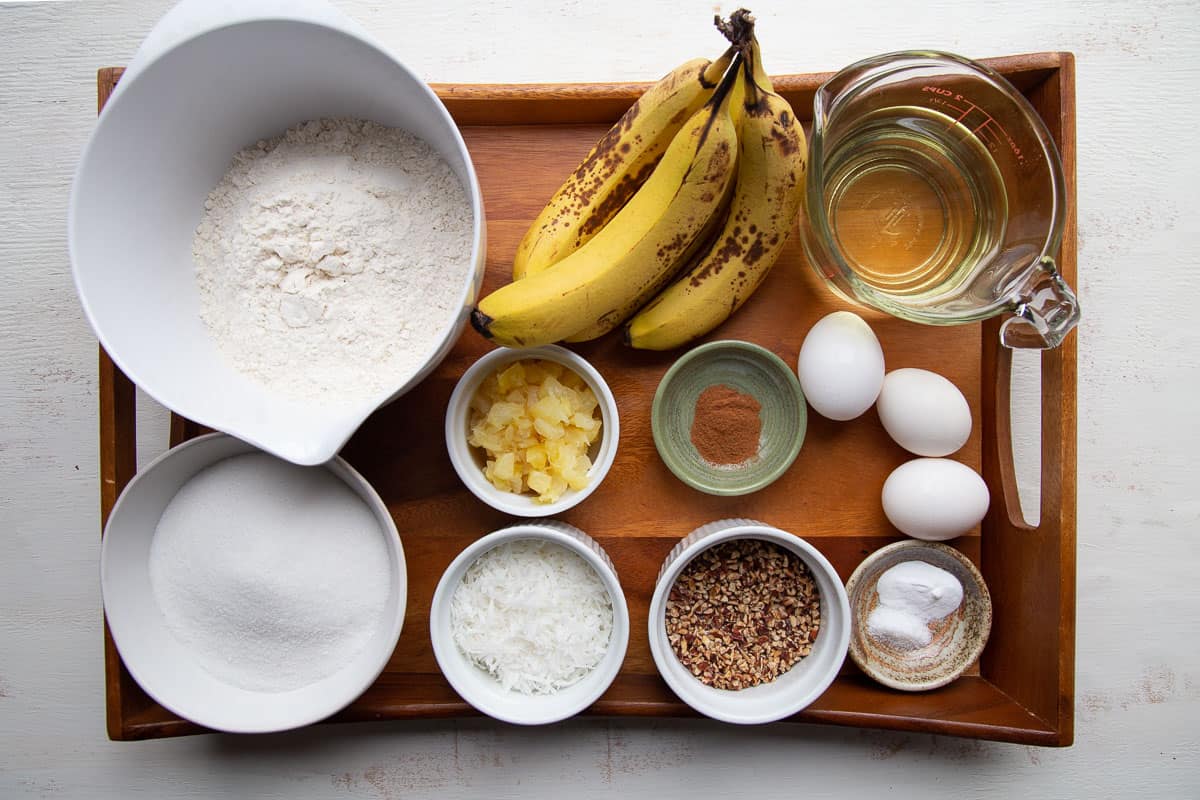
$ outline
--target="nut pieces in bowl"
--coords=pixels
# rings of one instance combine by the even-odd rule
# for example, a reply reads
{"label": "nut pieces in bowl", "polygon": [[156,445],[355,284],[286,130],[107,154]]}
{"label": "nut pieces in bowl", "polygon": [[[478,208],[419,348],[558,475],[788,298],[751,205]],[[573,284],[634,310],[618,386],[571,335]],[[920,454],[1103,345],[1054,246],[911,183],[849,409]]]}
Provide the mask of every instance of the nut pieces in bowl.
{"label": "nut pieces in bowl", "polygon": [[[732,519],[705,524],[680,541],[664,561],[650,605],[648,618],[650,647],[657,669],[676,695],[697,711],[715,719],[740,724],[760,724],[790,717],[818,698],[835,679],[846,655],[850,634],[850,615],[845,590],[832,565],[811,544],[785,531],[752,520]],[[699,658],[692,653],[699,646]]]}

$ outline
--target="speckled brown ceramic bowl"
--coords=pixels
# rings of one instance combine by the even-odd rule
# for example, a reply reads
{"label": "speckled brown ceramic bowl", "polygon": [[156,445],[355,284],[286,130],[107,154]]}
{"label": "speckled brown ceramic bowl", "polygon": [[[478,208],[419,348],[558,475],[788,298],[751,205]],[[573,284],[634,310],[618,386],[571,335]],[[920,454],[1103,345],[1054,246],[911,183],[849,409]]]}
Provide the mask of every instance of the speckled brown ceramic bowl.
{"label": "speckled brown ceramic bowl", "polygon": [[[990,595],[980,573],[968,559],[952,547],[938,543],[908,540],[884,547],[867,557],[853,573],[846,586],[851,611],[852,627],[849,649],[850,658],[868,675],[885,686],[905,691],[924,691],[944,686],[957,678],[978,659],[988,639],[992,615]],[[913,560],[920,560],[951,573],[963,586],[963,601],[958,610],[931,626],[933,640],[920,649],[904,650],[868,636],[865,622],[878,603],[876,584],[881,575],[895,565]]]}

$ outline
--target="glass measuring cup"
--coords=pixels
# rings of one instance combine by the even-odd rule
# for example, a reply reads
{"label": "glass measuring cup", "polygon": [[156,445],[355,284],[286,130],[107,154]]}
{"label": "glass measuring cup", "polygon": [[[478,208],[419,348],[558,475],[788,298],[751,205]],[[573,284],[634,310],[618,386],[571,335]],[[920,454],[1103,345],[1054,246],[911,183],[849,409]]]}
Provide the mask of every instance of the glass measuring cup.
{"label": "glass measuring cup", "polygon": [[825,83],[816,93],[801,238],[811,266],[843,297],[908,320],[935,325],[961,324],[1007,313],[1012,315],[1002,326],[1001,339],[1008,347],[1056,347],[1080,319],[1077,298],[1061,277],[1054,260],[1064,229],[1066,193],[1061,161],[1049,132],[1028,101],[1000,75],[977,63],[947,53],[911,51],[881,55],[852,64]]}

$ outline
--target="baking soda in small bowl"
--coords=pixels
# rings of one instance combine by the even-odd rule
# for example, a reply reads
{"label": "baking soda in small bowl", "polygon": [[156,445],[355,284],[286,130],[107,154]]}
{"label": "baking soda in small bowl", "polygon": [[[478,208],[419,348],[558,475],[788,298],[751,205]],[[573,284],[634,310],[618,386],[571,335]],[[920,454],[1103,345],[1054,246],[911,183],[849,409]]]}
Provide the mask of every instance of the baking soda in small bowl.
{"label": "baking soda in small bowl", "polygon": [[354,660],[378,628],[391,591],[392,576],[388,548],[381,525],[363,499],[333,473],[321,467],[297,467],[262,453],[230,456],[195,475],[175,495],[160,517],[150,549],[149,570],[152,592],[169,630],[208,672],[224,682],[254,692],[284,692],[307,686],[331,675]]}

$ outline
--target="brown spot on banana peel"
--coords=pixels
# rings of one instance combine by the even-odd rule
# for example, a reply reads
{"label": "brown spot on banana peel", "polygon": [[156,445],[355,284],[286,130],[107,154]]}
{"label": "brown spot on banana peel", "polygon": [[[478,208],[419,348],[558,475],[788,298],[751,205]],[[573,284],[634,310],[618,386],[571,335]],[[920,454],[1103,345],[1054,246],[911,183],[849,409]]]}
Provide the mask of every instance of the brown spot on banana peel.
{"label": "brown spot on banana peel", "polygon": [[675,255],[683,253],[694,237],[683,232],[679,232],[667,242],[661,245],[656,252],[656,256],[663,262],[674,258]]}
{"label": "brown spot on banana peel", "polygon": [[[740,257],[743,264],[748,267],[754,266],[766,255],[769,250],[779,243],[780,235],[776,233],[766,240],[765,232],[758,231],[757,226],[752,226],[752,230],[756,231],[752,243],[750,237],[741,235],[741,228],[736,226],[721,243],[720,247],[711,252],[711,256],[703,266],[686,277],[690,286],[698,287],[710,278],[720,274],[728,264]],[[745,278],[745,270],[739,272],[738,278]]]}
{"label": "brown spot on banana peel", "polygon": [[763,237],[759,236],[749,248],[746,253],[744,261],[748,266],[752,266],[762,259],[767,249],[764,245],[763,241]]}
{"label": "brown spot on banana peel", "polygon": [[[579,227],[580,236],[589,236],[602,228],[611,220],[646,181],[657,165],[655,162],[645,164],[635,173],[623,175],[620,180]],[[584,204],[588,203],[595,190],[593,189],[580,200]]]}
{"label": "brown spot on banana peel", "polygon": [[610,330],[622,321],[621,316],[621,311],[618,309],[610,309],[598,317],[592,326],[586,327],[606,327]]}
{"label": "brown spot on banana peel", "polygon": [[[705,168],[705,174],[700,180],[704,183],[717,183],[730,170],[733,158],[731,144],[727,141],[722,141],[716,146]],[[697,162],[692,162],[684,176],[683,182],[687,183],[691,176],[692,171],[697,168]],[[697,150],[702,145],[702,139],[697,145]]]}
{"label": "brown spot on banana peel", "polygon": [[703,267],[688,276],[688,281],[691,286],[698,287],[710,277],[719,274],[727,264],[741,255],[742,247],[736,236],[731,235],[726,237],[719,247],[712,253],[712,257],[706,261]]}
{"label": "brown spot on banana peel", "polygon": [[[769,135],[781,152],[789,156],[795,154],[801,148],[801,143],[799,139],[791,128],[782,129],[777,126],[772,126]],[[787,116],[787,112],[783,112],[783,116]]]}
{"label": "brown spot on banana peel", "polygon": [[591,171],[593,166],[607,157],[617,146],[626,132],[632,127],[633,121],[640,113],[641,98],[635,101],[618,122],[604,134],[592,149],[582,163],[574,170],[573,177],[577,180],[583,180]]}

